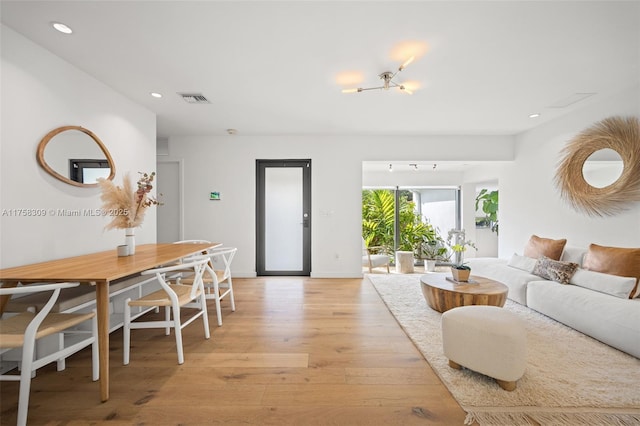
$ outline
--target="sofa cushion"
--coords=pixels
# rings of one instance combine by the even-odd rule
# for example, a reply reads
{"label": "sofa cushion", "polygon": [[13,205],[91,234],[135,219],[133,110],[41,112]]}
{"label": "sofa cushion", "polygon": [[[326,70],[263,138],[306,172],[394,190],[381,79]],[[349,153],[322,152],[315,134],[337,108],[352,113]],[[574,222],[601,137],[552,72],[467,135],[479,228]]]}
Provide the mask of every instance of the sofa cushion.
{"label": "sofa cushion", "polygon": [[622,277],[578,268],[575,273],[571,278],[569,283],[575,285],[621,298],[628,298],[630,293],[636,285],[636,279],[633,277]]}
{"label": "sofa cushion", "polygon": [[532,273],[537,261],[534,259],[529,257],[523,256],[517,255],[519,254],[514,253],[508,263],[508,266],[525,271],[525,272]]}
{"label": "sofa cushion", "polygon": [[564,247],[566,244],[566,239],[555,240],[546,238],[542,238],[535,235],[532,235],[529,240],[524,249],[524,256],[530,257],[536,259],[540,258],[540,256],[545,256],[554,260],[559,260],[562,254]]}
{"label": "sofa cushion", "polygon": [[640,248],[626,248],[602,246],[595,244],[590,244],[589,249],[584,259],[583,268],[588,270],[625,277],[636,277],[636,284],[628,296],[629,298],[638,297],[640,292],[638,289],[638,281],[640,281]]}
{"label": "sofa cushion", "polygon": [[581,268],[583,263],[584,257],[587,252],[587,249],[582,247],[576,247],[565,245],[560,261],[570,262],[577,263]]}
{"label": "sofa cushion", "polygon": [[464,261],[471,267],[471,274],[484,277],[501,282],[506,285],[509,289],[507,297],[515,302],[526,305],[526,286],[529,281],[540,280],[540,277],[525,271],[508,266],[508,260],[496,258],[469,258]]}
{"label": "sofa cushion", "polygon": [[558,282],[562,284],[569,284],[569,281],[576,271],[578,267],[578,263],[568,262],[564,262],[550,259],[544,256],[541,256],[536,263],[532,273],[546,279]]}
{"label": "sofa cushion", "polygon": [[622,299],[573,285],[562,285],[558,283],[547,281],[529,282],[527,289],[527,300],[529,307],[585,334],[634,356],[640,358],[640,299]]}

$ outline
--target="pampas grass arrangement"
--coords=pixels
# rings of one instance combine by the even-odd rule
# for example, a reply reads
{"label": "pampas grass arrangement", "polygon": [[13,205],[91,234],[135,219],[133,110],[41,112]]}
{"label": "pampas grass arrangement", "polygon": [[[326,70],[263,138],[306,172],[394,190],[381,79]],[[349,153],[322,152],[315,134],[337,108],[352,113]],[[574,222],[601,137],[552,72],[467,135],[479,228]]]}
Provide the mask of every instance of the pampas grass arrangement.
{"label": "pampas grass arrangement", "polygon": [[[640,120],[636,117],[610,117],[599,122],[580,133],[570,141],[561,152],[563,157],[556,171],[555,182],[561,193],[561,197],[570,203],[574,208],[591,216],[610,216],[628,209],[630,202],[640,201]],[[619,154],[623,162],[623,170],[621,176],[611,185],[599,188],[590,185],[583,176],[583,165],[592,153],[606,148],[612,149]]]}
{"label": "pampas grass arrangement", "polygon": [[139,227],[142,223],[145,215],[146,209],[152,205],[157,205],[161,204],[158,200],[148,194],[153,189],[152,183],[155,176],[155,171],[149,174],[140,172],[140,177],[137,183],[137,189],[134,191],[128,172],[124,177],[122,187],[117,186],[110,180],[102,178],[98,179],[98,184],[102,191],[101,196],[103,203],[102,210],[108,215],[114,217],[104,228],[108,230],[113,229],[122,229]]}

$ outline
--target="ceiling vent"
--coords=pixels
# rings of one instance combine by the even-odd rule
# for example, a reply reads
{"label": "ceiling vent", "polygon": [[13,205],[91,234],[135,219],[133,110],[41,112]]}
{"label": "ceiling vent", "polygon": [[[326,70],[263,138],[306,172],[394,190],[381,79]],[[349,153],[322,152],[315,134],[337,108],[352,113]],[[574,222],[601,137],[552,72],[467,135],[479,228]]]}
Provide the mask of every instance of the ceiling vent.
{"label": "ceiling vent", "polygon": [[561,99],[552,104],[547,107],[549,108],[564,108],[576,103],[596,94],[597,93],[590,92],[588,93],[575,93],[563,99]]}
{"label": "ceiling vent", "polygon": [[178,95],[182,97],[185,102],[192,104],[209,104],[211,103],[205,96],[200,93],[178,93]]}

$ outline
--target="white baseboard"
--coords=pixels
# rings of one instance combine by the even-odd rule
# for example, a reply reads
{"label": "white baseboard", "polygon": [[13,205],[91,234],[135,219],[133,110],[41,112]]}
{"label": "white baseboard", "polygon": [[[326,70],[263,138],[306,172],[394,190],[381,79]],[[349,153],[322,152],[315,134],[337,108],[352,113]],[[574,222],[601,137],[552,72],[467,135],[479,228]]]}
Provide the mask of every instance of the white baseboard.
{"label": "white baseboard", "polygon": [[[337,279],[346,278],[363,278],[364,276],[362,272],[347,273],[341,272],[311,272],[310,277],[313,278],[333,278]],[[232,278],[256,278],[258,274],[254,271],[233,271]]]}
{"label": "white baseboard", "polygon": [[344,278],[363,278],[363,273],[361,272],[348,273],[340,272],[311,272],[311,278],[333,278],[337,279]]}
{"label": "white baseboard", "polygon": [[233,271],[232,274],[232,278],[256,278],[258,274],[254,271],[247,272],[241,271]]}

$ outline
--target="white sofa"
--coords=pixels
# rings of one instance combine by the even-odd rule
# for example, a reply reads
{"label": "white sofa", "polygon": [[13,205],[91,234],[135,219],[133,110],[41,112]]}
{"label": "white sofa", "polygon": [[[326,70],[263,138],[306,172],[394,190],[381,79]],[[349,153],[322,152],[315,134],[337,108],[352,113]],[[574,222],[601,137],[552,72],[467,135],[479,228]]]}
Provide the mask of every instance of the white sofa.
{"label": "white sofa", "polygon": [[[572,328],[640,359],[640,299],[637,291],[633,299],[628,298],[629,288],[633,288],[634,278],[626,278],[578,269],[567,285],[542,278],[532,273],[536,259],[515,255],[511,259],[489,258],[479,258],[467,259],[467,263],[472,269],[472,275],[482,276],[502,282],[509,287],[508,298],[531,308]],[[581,266],[587,249],[572,247],[565,247],[560,260],[576,263]]]}

